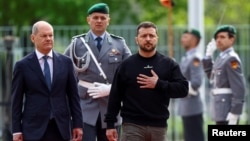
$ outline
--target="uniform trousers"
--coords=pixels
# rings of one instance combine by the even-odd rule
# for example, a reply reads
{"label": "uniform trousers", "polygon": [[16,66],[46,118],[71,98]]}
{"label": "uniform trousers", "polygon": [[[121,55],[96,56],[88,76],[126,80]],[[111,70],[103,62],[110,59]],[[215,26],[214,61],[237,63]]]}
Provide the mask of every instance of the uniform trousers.
{"label": "uniform trousers", "polygon": [[216,125],[227,125],[228,123],[228,121],[216,121]]}
{"label": "uniform trousers", "polygon": [[130,123],[123,123],[122,128],[121,141],[167,141],[167,128],[163,127],[158,127],[146,126],[138,125]]}
{"label": "uniform trousers", "polygon": [[[227,121],[216,121],[216,125],[228,125],[229,122]],[[239,120],[238,119],[236,125],[239,124]]]}
{"label": "uniform trousers", "polygon": [[204,141],[205,137],[204,139],[203,122],[203,115],[201,114],[197,114],[199,115],[195,115],[182,117],[183,122],[184,134],[184,141]]}

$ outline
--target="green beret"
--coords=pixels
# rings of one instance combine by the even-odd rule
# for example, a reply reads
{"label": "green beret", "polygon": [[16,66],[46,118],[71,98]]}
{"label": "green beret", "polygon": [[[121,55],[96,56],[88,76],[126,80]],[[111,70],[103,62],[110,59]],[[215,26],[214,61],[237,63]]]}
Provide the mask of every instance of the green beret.
{"label": "green beret", "polygon": [[88,9],[87,14],[89,15],[95,12],[107,14],[109,14],[109,8],[107,4],[103,3],[98,3],[96,4],[95,4]]}
{"label": "green beret", "polygon": [[219,26],[216,30],[214,34],[214,38],[216,38],[216,35],[220,32],[227,32],[232,35],[235,35],[236,33],[237,32],[235,27],[231,25],[221,25],[223,26]]}
{"label": "green beret", "polygon": [[199,39],[201,38],[200,32],[198,30],[194,29],[188,29],[186,30],[182,33],[187,33],[191,34],[195,36]]}

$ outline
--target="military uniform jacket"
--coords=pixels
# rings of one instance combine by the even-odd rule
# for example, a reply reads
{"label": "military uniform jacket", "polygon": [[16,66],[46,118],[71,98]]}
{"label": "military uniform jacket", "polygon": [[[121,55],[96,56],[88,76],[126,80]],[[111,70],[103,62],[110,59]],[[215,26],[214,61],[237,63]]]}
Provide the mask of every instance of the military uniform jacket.
{"label": "military uniform jacket", "polygon": [[189,87],[189,93],[187,97],[179,99],[178,107],[178,114],[181,116],[190,116],[200,114],[203,112],[203,106],[200,95],[199,89],[202,83],[203,72],[202,67],[201,60],[201,56],[198,52],[196,48],[193,49],[188,51],[184,57],[183,55],[180,65],[180,67],[183,74],[187,79],[188,80],[190,85],[196,94],[190,94],[191,92]]}
{"label": "military uniform jacket", "polygon": [[211,103],[212,109],[212,118],[216,121],[225,121],[228,113],[230,112],[234,114],[240,115],[242,112],[245,93],[245,82],[242,70],[241,62],[239,57],[232,47],[226,50],[219,55],[216,59],[214,63],[213,63],[211,58],[206,57],[203,59],[204,71],[205,71],[213,86],[211,91],[212,97]]}
{"label": "military uniform jacket", "polygon": [[[71,44],[68,47],[64,53],[69,56],[73,46],[75,46],[73,50],[74,55],[72,58],[75,64],[79,68],[83,67],[87,68],[83,71],[76,71],[79,80],[81,80],[93,83],[94,82],[107,83],[101,75],[97,67],[92,58],[88,56],[88,52],[87,48],[83,44],[79,37],[83,37],[91,49],[102,69],[106,75],[109,83],[112,83],[114,74],[116,69],[121,62],[129,56],[131,55],[131,51],[127,46],[124,39],[120,37],[105,32],[105,34],[100,52],[98,50],[95,44],[91,31],[87,33],[73,37]],[[85,123],[95,126],[99,113],[101,114],[102,122],[102,127],[106,129],[106,124],[104,121],[104,116],[106,112],[108,101],[108,96],[96,99],[93,99],[87,92],[87,88],[82,86],[78,85],[79,93],[81,100],[81,106],[83,114],[83,120]],[[121,124],[121,119],[119,115],[117,124]],[[79,65],[79,58],[82,58],[80,62],[81,62]]]}

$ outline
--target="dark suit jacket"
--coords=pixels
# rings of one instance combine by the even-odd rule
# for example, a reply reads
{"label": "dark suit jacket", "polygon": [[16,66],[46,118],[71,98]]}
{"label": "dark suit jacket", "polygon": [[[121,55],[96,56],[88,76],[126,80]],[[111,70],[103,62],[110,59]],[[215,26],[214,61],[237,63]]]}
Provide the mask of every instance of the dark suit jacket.
{"label": "dark suit jacket", "polygon": [[44,134],[50,119],[50,112],[52,111],[56,122],[61,134],[64,139],[70,139],[71,133],[71,129],[78,127],[82,128],[82,117],[79,100],[76,77],[75,76],[73,67],[72,62],[69,58],[63,55],[53,52],[53,77],[51,90],[47,87],[44,76],[35,52],[33,52],[25,57],[21,60],[16,63],[14,68],[12,86],[12,133],[22,132],[25,140],[39,140]]}

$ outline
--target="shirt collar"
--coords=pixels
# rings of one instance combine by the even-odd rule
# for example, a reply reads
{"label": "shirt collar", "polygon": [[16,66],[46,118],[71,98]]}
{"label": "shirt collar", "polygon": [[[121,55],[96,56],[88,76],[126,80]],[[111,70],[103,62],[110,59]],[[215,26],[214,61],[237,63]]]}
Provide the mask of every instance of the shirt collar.
{"label": "shirt collar", "polygon": [[[91,30],[91,34],[94,40],[99,36],[96,36]],[[105,33],[105,32],[100,36],[103,40],[104,39]]]}
{"label": "shirt collar", "polygon": [[229,48],[225,50],[222,52],[220,52],[219,56],[223,57],[221,56],[223,56],[232,50],[234,50],[233,47],[229,47]]}
{"label": "shirt collar", "polygon": [[191,49],[186,52],[186,56],[192,55],[195,51],[196,53],[197,48],[193,48]]}
{"label": "shirt collar", "polygon": [[50,57],[50,58],[54,58],[53,57],[52,49],[48,54],[43,54],[36,49],[35,48],[35,52],[37,56],[38,60],[39,60],[44,56],[46,55]]}

